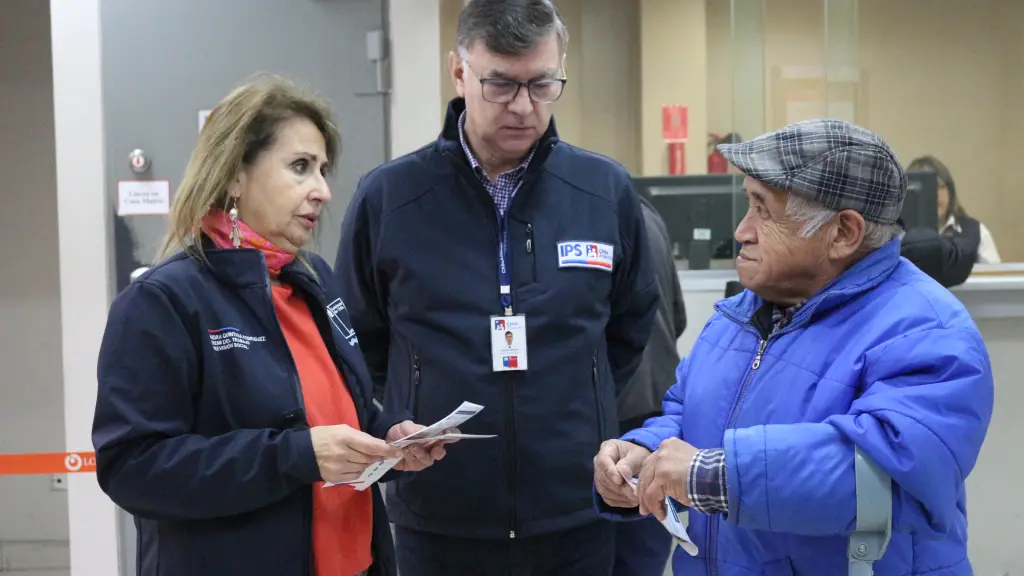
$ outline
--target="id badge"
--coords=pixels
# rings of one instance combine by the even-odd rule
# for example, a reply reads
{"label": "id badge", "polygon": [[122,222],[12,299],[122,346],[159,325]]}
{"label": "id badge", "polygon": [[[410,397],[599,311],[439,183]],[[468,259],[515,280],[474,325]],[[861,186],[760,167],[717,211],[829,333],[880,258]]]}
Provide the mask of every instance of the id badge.
{"label": "id badge", "polygon": [[491,335],[492,367],[495,372],[527,370],[528,366],[528,357],[525,316],[521,315],[511,316],[491,316],[489,324],[489,330]]}

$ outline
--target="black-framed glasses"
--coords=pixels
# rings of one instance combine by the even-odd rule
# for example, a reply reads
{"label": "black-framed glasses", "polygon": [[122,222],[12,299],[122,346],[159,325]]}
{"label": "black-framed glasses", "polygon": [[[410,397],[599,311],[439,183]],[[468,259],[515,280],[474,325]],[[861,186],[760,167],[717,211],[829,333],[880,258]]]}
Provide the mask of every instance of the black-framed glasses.
{"label": "black-framed glasses", "polygon": [[521,81],[499,78],[481,78],[464,59],[463,64],[472,71],[479,81],[481,85],[482,96],[485,101],[498,104],[507,104],[515,100],[523,87],[527,88],[531,101],[535,103],[545,104],[557,101],[562,95],[567,78],[543,78],[526,81]]}

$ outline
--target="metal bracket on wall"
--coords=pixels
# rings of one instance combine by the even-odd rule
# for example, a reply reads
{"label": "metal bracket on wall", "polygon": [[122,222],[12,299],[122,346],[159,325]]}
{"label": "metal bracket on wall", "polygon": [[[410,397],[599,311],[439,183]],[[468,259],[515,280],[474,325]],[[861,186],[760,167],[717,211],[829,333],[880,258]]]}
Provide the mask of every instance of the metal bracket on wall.
{"label": "metal bracket on wall", "polygon": [[368,92],[357,92],[356,96],[371,96],[390,95],[391,91],[387,84],[387,72],[386,68],[387,60],[387,40],[382,30],[371,31],[366,33],[366,43],[367,59],[374,64],[375,68],[376,82],[376,90]]}

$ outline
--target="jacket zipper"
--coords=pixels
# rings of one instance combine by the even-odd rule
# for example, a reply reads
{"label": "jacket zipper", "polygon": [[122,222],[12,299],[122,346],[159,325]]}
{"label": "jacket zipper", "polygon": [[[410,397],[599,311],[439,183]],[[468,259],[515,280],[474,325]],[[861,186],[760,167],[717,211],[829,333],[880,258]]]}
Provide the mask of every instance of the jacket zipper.
{"label": "jacket zipper", "polygon": [[[743,397],[756,370],[760,367],[763,355],[770,341],[794,330],[804,324],[804,320],[799,323],[792,322],[783,329],[765,336],[751,327],[750,323],[740,320],[717,305],[715,305],[715,311],[721,314],[726,318],[741,326],[745,330],[755,333],[759,338],[759,344],[750,368],[738,392],[732,408],[726,429],[731,428],[735,423]],[[707,545],[709,564],[709,576],[717,576],[717,531],[721,516],[717,514],[710,518]],[[807,319],[817,306],[816,302],[813,307],[806,311]]]}
{"label": "jacket zipper", "polygon": [[506,478],[509,490],[509,515],[510,519],[509,534],[509,539],[515,539],[516,535],[518,503],[518,496],[516,478],[516,456],[515,452],[516,442],[516,433],[514,419],[514,392],[513,383],[508,374],[501,374],[506,380],[504,388],[506,397],[505,430],[509,440],[506,446],[507,469]]}
{"label": "jacket zipper", "polygon": [[[505,422],[505,428],[508,439],[506,446],[507,472],[506,477],[510,511],[509,539],[516,538],[518,495],[516,479],[516,459],[515,455],[516,437],[514,420],[515,406],[513,380],[508,377],[504,387],[506,401]],[[545,143],[543,151],[543,155],[536,153],[531,161],[531,166],[524,175],[519,187],[506,206],[506,213],[510,211],[513,202],[521,195],[526,185],[532,185],[533,174],[538,162],[543,162],[550,151],[557,144],[557,140]],[[478,176],[462,162],[458,158],[455,153],[449,150],[445,150],[445,154],[451,156],[458,171],[462,173],[464,182],[489,197],[489,193],[480,181]],[[491,210],[495,216],[494,225],[496,244],[500,244],[498,216],[497,211]],[[532,234],[528,236],[529,247],[532,252]],[[542,151],[539,146],[538,152]]]}
{"label": "jacket zipper", "polygon": [[[303,393],[301,387],[301,383],[299,379],[297,367],[286,338],[281,327],[274,307],[270,276],[268,271],[265,277],[265,282],[266,294],[268,298],[267,302],[270,310],[270,317],[273,319],[272,324],[276,328],[278,336],[285,345],[285,349],[291,362],[292,372],[292,380],[295,393],[298,404],[298,409],[302,416],[303,424],[308,427],[308,416],[306,412]],[[267,265],[264,257],[264,267]]]}
{"label": "jacket zipper", "polygon": [[[736,396],[726,428],[731,428],[735,423],[743,397],[756,371],[759,367],[770,337],[760,339],[756,354]],[[710,576],[715,576],[717,572],[717,531],[721,517],[717,514],[712,517],[708,532],[709,570]]]}
{"label": "jacket zipper", "polygon": [[536,283],[537,277],[536,258],[533,252],[534,248],[534,229],[532,223],[526,223],[526,230],[527,237],[526,244],[526,252],[530,255],[530,259],[532,272],[532,280]]}
{"label": "jacket zipper", "polygon": [[[272,323],[285,346],[293,371],[292,378],[293,385],[298,404],[298,409],[302,419],[302,425],[309,429],[308,416],[305,406],[304,398],[298,373],[297,365],[280,324],[274,305],[270,274],[266,266],[265,258],[261,252],[261,256],[266,271],[265,284],[267,299]],[[303,532],[307,546],[310,551],[307,559],[310,569],[314,564],[312,545],[311,523],[305,520],[311,520],[312,500],[311,494],[308,508],[304,510]]]}
{"label": "jacket zipper", "polygon": [[[499,375],[505,380],[504,384],[506,413],[505,427],[509,440],[507,445],[506,456],[508,462],[506,480],[508,485],[509,509],[510,524],[509,529],[509,539],[515,539],[518,522],[518,484],[516,480],[517,472],[516,443],[516,433],[514,417],[515,413],[514,383],[512,374],[503,374]],[[511,209],[511,205],[517,194],[510,199],[506,209],[506,214]]]}

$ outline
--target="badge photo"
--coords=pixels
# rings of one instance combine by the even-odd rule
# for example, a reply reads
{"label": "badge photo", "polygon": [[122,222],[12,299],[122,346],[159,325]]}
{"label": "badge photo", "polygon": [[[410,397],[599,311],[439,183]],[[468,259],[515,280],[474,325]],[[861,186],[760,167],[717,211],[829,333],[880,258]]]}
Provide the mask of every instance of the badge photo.
{"label": "badge photo", "polygon": [[525,316],[520,315],[512,316],[494,316],[490,318],[490,326],[492,357],[492,368],[494,372],[524,370],[528,369],[528,363]]}

